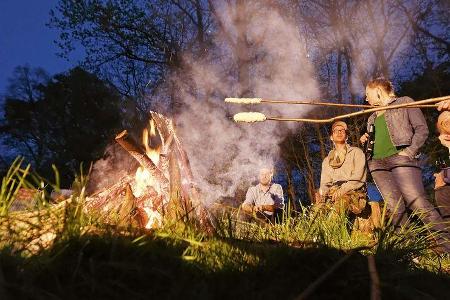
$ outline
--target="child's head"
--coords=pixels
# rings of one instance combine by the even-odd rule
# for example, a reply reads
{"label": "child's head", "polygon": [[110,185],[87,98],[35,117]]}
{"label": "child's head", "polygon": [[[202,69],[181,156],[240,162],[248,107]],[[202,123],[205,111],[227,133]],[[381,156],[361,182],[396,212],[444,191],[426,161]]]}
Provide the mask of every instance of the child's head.
{"label": "child's head", "polygon": [[450,148],[450,111],[444,111],[439,115],[437,123],[437,128],[439,132],[439,139],[443,145],[449,148]]}

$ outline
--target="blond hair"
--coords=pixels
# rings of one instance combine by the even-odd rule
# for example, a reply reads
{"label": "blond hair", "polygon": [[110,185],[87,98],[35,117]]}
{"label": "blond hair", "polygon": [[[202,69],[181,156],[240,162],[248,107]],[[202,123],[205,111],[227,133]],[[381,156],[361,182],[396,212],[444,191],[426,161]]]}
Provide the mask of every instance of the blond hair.
{"label": "blond hair", "polygon": [[382,77],[379,77],[368,82],[367,85],[368,87],[373,88],[379,87],[383,89],[389,96],[390,97],[395,97],[394,87],[393,86],[392,82]]}
{"label": "blond hair", "polygon": [[437,128],[440,134],[445,133],[450,133],[450,111],[444,111],[439,115],[437,123]]}

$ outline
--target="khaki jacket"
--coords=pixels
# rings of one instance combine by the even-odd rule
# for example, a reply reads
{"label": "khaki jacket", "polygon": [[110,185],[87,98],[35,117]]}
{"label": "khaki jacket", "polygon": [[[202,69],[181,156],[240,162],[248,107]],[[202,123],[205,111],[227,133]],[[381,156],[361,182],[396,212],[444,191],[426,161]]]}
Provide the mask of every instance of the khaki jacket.
{"label": "khaki jacket", "polygon": [[347,145],[347,153],[344,162],[340,168],[334,169],[329,165],[329,154],[324,160],[322,164],[322,168],[320,186],[320,194],[324,197],[332,186],[340,186],[340,189],[343,193],[360,188],[365,185],[367,174],[364,152],[361,149]]}

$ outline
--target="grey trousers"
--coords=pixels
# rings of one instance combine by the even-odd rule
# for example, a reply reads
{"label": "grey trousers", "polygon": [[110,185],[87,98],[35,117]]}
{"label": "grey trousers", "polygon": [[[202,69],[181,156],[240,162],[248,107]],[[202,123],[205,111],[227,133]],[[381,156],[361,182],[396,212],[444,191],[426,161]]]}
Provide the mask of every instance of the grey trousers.
{"label": "grey trousers", "polygon": [[394,226],[400,226],[406,223],[407,219],[406,212],[406,207],[419,213],[424,224],[432,224],[431,229],[437,231],[445,231],[446,227],[440,214],[428,200],[425,192],[422,180],[421,169],[418,164],[417,160],[396,154],[396,155],[381,159],[371,159],[368,163],[369,170],[386,204],[388,213],[392,216]]}

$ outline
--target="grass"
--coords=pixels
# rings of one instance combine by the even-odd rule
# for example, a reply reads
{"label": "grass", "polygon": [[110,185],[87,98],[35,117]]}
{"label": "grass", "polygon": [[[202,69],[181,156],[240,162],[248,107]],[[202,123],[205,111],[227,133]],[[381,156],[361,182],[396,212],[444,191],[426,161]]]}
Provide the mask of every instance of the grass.
{"label": "grass", "polygon": [[[0,241],[0,299],[121,299],[125,298],[142,299],[160,298],[165,299],[264,299],[269,298],[294,299],[313,286],[315,281],[342,262],[311,294],[311,299],[365,299],[370,297],[372,279],[368,270],[368,255],[374,255],[379,278],[382,297],[390,299],[439,299],[450,293],[449,258],[440,256],[430,250],[432,236],[427,227],[414,222],[398,231],[394,231],[389,219],[384,216],[384,226],[372,236],[351,233],[348,219],[343,215],[318,213],[306,208],[297,215],[286,213],[284,222],[269,226],[239,221],[237,210],[225,210],[215,219],[216,233],[208,236],[193,223],[167,221],[162,228],[150,231],[100,224],[83,212],[85,177],[80,175],[78,191],[69,204],[55,214],[45,213],[51,210],[47,205],[40,206],[40,215],[32,223],[33,230],[6,232],[4,226]],[[34,228],[44,227],[53,222],[56,237],[52,245],[27,252],[27,248],[40,232]],[[5,213],[0,220],[0,224],[14,224],[24,213]],[[13,177],[20,183],[27,184],[25,169],[16,165]],[[17,187],[15,183],[4,187],[12,196]],[[13,196],[1,198],[11,204]]]}

